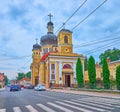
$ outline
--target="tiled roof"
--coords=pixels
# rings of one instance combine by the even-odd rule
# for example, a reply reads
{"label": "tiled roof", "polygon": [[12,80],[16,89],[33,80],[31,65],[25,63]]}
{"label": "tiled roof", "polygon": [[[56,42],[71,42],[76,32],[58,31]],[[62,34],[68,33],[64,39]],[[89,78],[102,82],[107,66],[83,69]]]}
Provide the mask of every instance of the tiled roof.
{"label": "tiled roof", "polygon": [[45,61],[45,60],[48,56],[50,53],[51,52],[46,52],[48,53],[45,53],[42,57],[40,61],[43,62],[41,61]]}
{"label": "tiled roof", "polygon": [[21,79],[25,81],[30,81],[31,79],[26,77]]}
{"label": "tiled roof", "polygon": [[55,54],[59,51],[55,50],[57,51],[49,52],[46,53],[41,57],[40,62],[46,61],[45,60],[50,54],[54,54],[55,52]]}

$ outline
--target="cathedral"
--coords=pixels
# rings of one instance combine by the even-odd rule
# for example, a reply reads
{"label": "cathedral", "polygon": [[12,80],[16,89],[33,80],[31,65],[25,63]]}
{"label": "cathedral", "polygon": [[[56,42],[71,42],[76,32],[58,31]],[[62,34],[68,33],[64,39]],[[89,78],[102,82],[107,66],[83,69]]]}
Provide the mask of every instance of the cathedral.
{"label": "cathedral", "polygon": [[42,36],[41,35],[40,42],[39,44],[36,40],[36,44],[33,45],[32,54],[32,62],[30,67],[32,76],[31,78],[31,82],[33,85],[40,84],[45,84],[46,88],[49,88],[51,82],[54,87],[68,87],[75,86],[77,85],[76,76],[76,64],[78,57],[80,57],[82,62],[83,68],[83,72],[84,70],[84,61],[85,57],[81,54],[79,54],[73,53],[72,33],[69,29],[66,29],[64,28],[59,31],[57,35],[54,34],[54,25],[52,21],[51,20],[52,15],[51,14],[49,15],[50,19],[49,22],[47,24],[47,34]]}

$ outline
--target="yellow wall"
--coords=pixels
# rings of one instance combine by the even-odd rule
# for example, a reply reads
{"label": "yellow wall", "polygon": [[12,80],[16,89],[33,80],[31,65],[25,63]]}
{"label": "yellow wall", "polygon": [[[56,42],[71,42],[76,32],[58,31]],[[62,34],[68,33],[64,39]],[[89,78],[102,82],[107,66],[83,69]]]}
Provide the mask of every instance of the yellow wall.
{"label": "yellow wall", "polygon": [[45,77],[45,65],[43,61],[42,63],[41,61],[39,70],[40,78],[39,83],[42,84],[46,83],[45,82],[44,78],[45,80],[44,75]]}
{"label": "yellow wall", "polygon": [[[120,63],[119,61],[117,62],[112,62],[108,63],[108,67],[110,72],[110,78],[111,80],[115,80],[116,78],[116,69],[118,65],[119,67]],[[102,81],[102,66],[98,65],[96,67],[96,79],[101,79]],[[86,81],[88,81],[89,80],[88,75],[88,71],[85,71],[84,76]]]}

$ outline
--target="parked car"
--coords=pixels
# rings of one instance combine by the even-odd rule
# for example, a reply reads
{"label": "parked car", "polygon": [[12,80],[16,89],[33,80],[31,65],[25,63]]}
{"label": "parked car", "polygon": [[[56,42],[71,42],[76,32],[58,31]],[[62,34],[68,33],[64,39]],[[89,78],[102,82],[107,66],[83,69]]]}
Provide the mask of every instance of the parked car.
{"label": "parked car", "polygon": [[17,84],[13,85],[10,86],[10,91],[20,91],[21,90],[21,86]]}
{"label": "parked car", "polygon": [[7,84],[7,87],[11,87],[11,84]]}
{"label": "parked car", "polygon": [[26,89],[33,89],[35,87],[33,85],[29,84],[26,86]]}
{"label": "parked car", "polygon": [[46,91],[46,89],[45,85],[41,84],[39,84],[33,88],[35,89],[33,90],[38,91]]}

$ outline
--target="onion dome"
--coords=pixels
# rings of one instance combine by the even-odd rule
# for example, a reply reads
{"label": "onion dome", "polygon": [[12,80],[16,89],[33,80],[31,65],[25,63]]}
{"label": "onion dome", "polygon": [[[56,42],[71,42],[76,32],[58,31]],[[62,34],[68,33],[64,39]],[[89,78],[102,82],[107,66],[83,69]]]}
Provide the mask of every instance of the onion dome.
{"label": "onion dome", "polygon": [[50,16],[50,20],[47,24],[47,28],[48,30],[47,35],[42,36],[40,42],[40,43],[42,46],[47,45],[57,45],[57,36],[54,34],[53,33],[54,25],[51,21],[51,19],[52,15],[48,15]]}
{"label": "onion dome", "polygon": [[37,50],[41,49],[41,46],[37,43],[33,45],[33,50]]}
{"label": "onion dome", "polygon": [[41,48],[41,47],[38,43],[37,41],[39,40],[36,38],[36,44],[33,45],[33,50],[40,50]]}
{"label": "onion dome", "polygon": [[57,45],[57,36],[51,33],[48,33],[48,34],[41,37],[41,39],[40,43],[42,46],[47,45]]}

